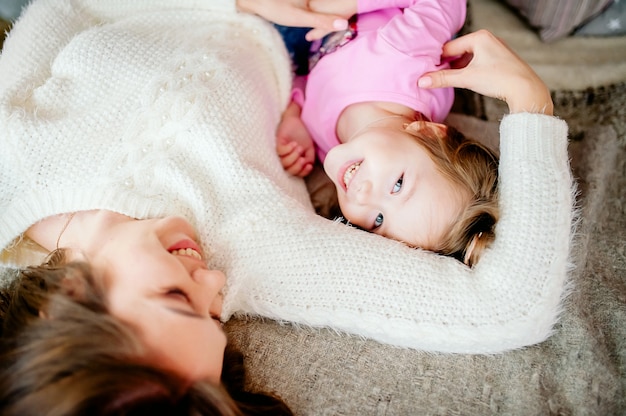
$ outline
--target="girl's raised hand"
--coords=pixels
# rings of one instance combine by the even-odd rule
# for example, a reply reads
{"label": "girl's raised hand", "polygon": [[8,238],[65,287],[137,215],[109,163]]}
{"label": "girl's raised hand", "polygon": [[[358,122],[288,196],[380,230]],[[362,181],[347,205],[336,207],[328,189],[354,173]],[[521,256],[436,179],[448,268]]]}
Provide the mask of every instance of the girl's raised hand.
{"label": "girl's raised hand", "polygon": [[320,39],[327,34],[334,31],[344,30],[348,27],[348,22],[346,18],[336,13],[327,13],[311,10],[308,0],[237,0],[237,9],[240,11],[259,15],[267,20],[284,26],[301,27],[309,27],[313,29],[307,33],[306,37],[309,41]]}
{"label": "girl's raised hand", "polygon": [[460,37],[449,42],[444,45],[442,59],[453,59],[451,64],[452,68],[428,73],[421,77],[417,84],[421,87],[426,88],[455,87],[468,89],[483,95],[500,99],[508,103],[510,113],[523,112],[541,113],[549,115],[553,115],[553,103],[548,88],[531,67],[506,45],[491,33],[485,30],[481,30]]}

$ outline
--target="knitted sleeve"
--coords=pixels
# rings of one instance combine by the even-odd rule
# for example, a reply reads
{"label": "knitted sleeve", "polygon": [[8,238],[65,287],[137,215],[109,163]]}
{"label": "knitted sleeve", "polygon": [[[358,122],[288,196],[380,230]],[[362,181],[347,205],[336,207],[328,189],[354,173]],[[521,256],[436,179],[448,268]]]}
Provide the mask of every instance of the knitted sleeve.
{"label": "knitted sleeve", "polygon": [[[406,247],[399,243],[340,224],[305,215],[271,216],[271,227],[264,227],[268,222],[256,222],[250,227],[253,233],[265,233],[264,244],[257,245],[249,239],[246,251],[237,254],[242,262],[255,262],[254,278],[242,280],[237,272],[230,281],[230,297],[226,305],[225,316],[238,312],[258,314],[277,319],[317,326],[328,326],[395,345],[435,351],[473,353],[492,353],[537,343],[547,338],[557,318],[566,281],[573,210],[572,182],[567,155],[567,126],[563,121],[543,115],[515,114],[504,117],[501,126],[501,162],[500,166],[501,218],[497,226],[497,239],[472,270],[453,259]],[[279,246],[269,244],[272,234],[278,234],[283,244]]]}

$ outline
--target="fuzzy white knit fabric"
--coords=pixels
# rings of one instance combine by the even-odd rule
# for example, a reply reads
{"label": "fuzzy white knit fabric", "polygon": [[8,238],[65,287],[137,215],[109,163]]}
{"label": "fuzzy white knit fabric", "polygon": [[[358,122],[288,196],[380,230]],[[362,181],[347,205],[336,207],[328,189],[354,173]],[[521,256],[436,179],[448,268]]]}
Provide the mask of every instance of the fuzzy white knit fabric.
{"label": "fuzzy white knit fabric", "polygon": [[501,126],[501,214],[496,241],[472,270],[452,259],[429,253],[314,215],[302,180],[285,174],[274,151],[274,132],[290,90],[289,62],[280,38],[271,26],[257,17],[236,13],[233,0],[115,0],[36,0],[11,31],[0,60],[0,244],[7,258],[21,247],[14,242],[30,225],[49,215],[88,209],[108,209],[138,218],[185,215],[198,230],[211,267],[222,269],[228,276],[223,319],[242,312],[312,326],[327,326],[399,346],[446,352],[494,353],[546,340],[557,317],[566,282],[573,207],[572,180],[568,163],[566,123],[556,118],[522,113],[504,117]]}

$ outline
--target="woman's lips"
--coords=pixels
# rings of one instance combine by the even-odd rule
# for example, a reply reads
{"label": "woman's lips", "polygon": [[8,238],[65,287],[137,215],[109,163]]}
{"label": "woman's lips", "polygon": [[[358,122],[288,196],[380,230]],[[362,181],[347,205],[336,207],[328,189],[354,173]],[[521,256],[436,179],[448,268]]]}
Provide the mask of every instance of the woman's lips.
{"label": "woman's lips", "polygon": [[194,241],[190,239],[183,239],[168,248],[168,251],[173,254],[184,255],[198,259],[202,260],[201,250],[198,244]]}

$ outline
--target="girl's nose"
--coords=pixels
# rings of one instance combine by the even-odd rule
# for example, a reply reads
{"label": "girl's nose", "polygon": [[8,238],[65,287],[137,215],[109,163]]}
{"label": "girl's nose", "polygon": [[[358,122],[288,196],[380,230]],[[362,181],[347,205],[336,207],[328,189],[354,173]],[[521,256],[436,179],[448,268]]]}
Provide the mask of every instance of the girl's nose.
{"label": "girl's nose", "polygon": [[370,198],[372,189],[372,184],[369,180],[365,180],[360,182],[357,186],[355,198],[357,202],[362,205],[367,204]]}

